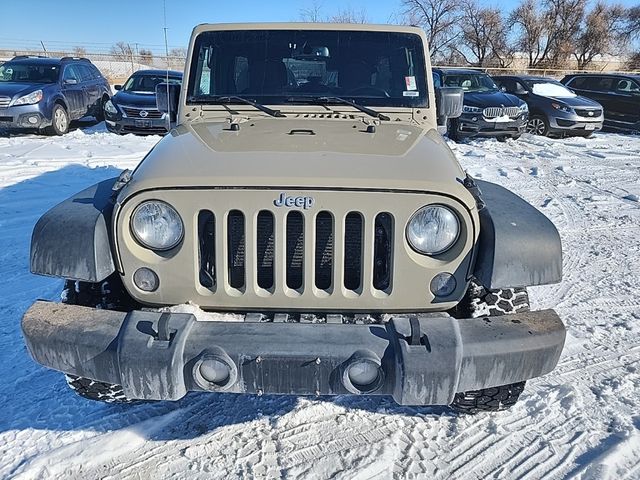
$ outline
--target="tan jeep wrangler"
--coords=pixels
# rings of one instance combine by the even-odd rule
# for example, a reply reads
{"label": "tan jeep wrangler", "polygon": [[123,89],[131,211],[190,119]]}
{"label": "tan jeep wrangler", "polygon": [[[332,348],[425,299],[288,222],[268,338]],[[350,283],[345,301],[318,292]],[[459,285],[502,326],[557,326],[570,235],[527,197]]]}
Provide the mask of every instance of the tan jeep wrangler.
{"label": "tan jeep wrangler", "polygon": [[[159,109],[168,112],[178,125],[152,149],[135,170],[91,187],[47,212],[36,225],[32,241],[31,268],[34,273],[67,279],[62,303],[36,302],[23,317],[23,330],[30,353],[42,365],[65,372],[71,387],[85,397],[107,401],[138,399],[177,400],[190,391],[308,395],[362,394],[391,396],[403,405],[451,405],[463,411],[498,410],[514,405],[527,380],[554,369],[564,344],[565,328],[553,310],[530,312],[525,287],[558,282],[561,277],[561,243],[552,223],[528,203],[498,185],[472,179],[461,168],[437,128],[461,112],[462,92],[456,89],[434,89],[425,32],[409,26],[306,24],[200,24],[192,33],[183,85],[160,84],[157,91]],[[229,322],[219,315],[210,320],[162,307],[191,303],[208,312],[232,312],[243,321]]]}

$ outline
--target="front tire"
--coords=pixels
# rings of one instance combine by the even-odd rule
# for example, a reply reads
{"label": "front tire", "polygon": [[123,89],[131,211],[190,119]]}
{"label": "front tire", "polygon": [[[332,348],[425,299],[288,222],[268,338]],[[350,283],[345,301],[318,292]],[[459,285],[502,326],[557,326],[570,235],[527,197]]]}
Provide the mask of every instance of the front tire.
{"label": "front tire", "polygon": [[529,118],[527,125],[527,133],[540,136],[549,136],[549,125],[548,121],[544,116],[538,115],[534,115]]}
{"label": "front tire", "polygon": [[[464,297],[455,308],[449,312],[456,318],[476,318],[492,316],[498,316],[529,311],[530,307],[528,295],[526,288],[509,288],[490,290],[472,280]],[[455,410],[461,413],[472,414],[483,412],[494,412],[508,409],[516,403],[525,386],[525,381],[517,383],[482,389],[456,393],[451,406]]]}
{"label": "front tire", "polygon": [[52,125],[47,128],[46,132],[50,135],[55,135],[60,136],[66,134],[69,130],[70,122],[70,118],[68,113],[64,107],[58,103],[54,105],[52,112]]}
{"label": "front tire", "polygon": [[458,132],[458,121],[455,119],[447,119],[447,134],[448,138],[457,143],[461,142],[461,138]]}
{"label": "front tire", "polygon": [[[127,293],[117,273],[98,283],[94,283],[66,280],[61,297],[62,303],[95,308],[101,308],[122,311],[129,311],[136,308],[136,304]],[[66,382],[75,393],[84,398],[109,403],[131,403],[135,400],[127,398],[121,385],[107,383],[73,375],[65,374]]]}

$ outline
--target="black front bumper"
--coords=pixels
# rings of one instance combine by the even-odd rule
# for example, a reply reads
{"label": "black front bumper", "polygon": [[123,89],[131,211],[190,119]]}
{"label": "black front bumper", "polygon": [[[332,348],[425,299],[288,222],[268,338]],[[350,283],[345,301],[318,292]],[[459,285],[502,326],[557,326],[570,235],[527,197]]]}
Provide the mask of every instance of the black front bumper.
{"label": "black front bumper", "polygon": [[471,114],[463,113],[454,124],[458,138],[483,137],[514,137],[520,135],[526,131],[528,116],[527,114],[521,114],[516,118],[508,122],[501,122],[489,121],[484,118],[482,114]]}
{"label": "black front bumper", "polygon": [[149,119],[125,117],[118,118],[110,117],[106,117],[105,122],[107,129],[113,133],[124,134],[130,133],[143,135],[156,134],[164,135],[168,132],[167,120],[164,118],[159,118]]}
{"label": "black front bumper", "polygon": [[[24,314],[22,326],[28,349],[35,360],[45,366],[68,373],[122,386],[127,397],[136,399],[177,400],[189,391],[208,390],[240,393],[314,395],[354,394],[391,395],[400,404],[410,405],[449,404],[456,393],[518,382],[545,374],[555,368],[564,344],[565,328],[555,312],[549,310],[486,318],[457,320],[442,314],[420,314],[394,317],[385,324],[359,325],[336,323],[239,322],[198,322],[193,315],[139,311],[126,313],[38,301]],[[365,389],[352,385],[346,372],[352,363],[364,359],[379,366],[379,377],[373,386]],[[230,368],[229,381],[223,385],[205,384],[199,375],[199,366],[204,358],[214,358],[227,363]]]}

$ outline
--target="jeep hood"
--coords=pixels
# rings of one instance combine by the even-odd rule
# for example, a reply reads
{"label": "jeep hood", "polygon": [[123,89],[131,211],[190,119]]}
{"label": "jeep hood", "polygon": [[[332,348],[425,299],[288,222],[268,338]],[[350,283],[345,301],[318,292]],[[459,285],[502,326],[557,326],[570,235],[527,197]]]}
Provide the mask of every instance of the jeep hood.
{"label": "jeep hood", "polygon": [[261,188],[315,188],[390,189],[437,192],[456,196],[473,209],[474,202],[471,196],[458,180],[466,176],[446,143],[438,132],[403,123],[383,122],[376,126],[376,133],[366,133],[367,126],[361,119],[255,118],[241,123],[238,131],[231,130],[228,121],[198,122],[182,125],[172,131],[157,144],[136,169],[121,198],[130,196],[140,191],[161,188],[238,187]]}

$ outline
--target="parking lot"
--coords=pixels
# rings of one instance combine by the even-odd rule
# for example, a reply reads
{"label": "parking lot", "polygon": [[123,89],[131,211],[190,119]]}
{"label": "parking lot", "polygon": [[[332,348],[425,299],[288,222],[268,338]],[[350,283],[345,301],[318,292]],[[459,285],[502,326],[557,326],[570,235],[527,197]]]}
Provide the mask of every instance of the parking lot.
{"label": "parking lot", "polygon": [[20,316],[36,298],[58,299],[63,281],[30,275],[28,268],[29,240],[34,223],[46,210],[84,187],[118,174],[121,169],[134,167],[160,137],[114,136],[101,123],[78,127],[64,137],[0,136],[0,288],[2,292],[0,343],[0,405],[0,478],[146,478],[160,471],[163,477],[224,478],[298,476],[344,478],[390,478],[393,474],[408,478],[514,478],[518,477],[637,478],[640,474],[640,299],[637,285],[640,278],[640,136],[599,133],[592,138],[554,139],[524,135],[518,141],[475,140],[450,146],[470,175],[506,186],[540,209],[559,229],[563,243],[564,278],[561,284],[530,288],[533,309],[555,308],[568,328],[567,342],[559,366],[549,375],[529,381],[521,403],[509,411],[475,417],[458,416],[445,408],[400,408],[389,399],[342,397],[330,399],[209,394],[192,394],[177,403],[164,402],[123,406],[105,405],[77,398],[67,387],[61,374],[36,365],[28,355],[19,331]]}

